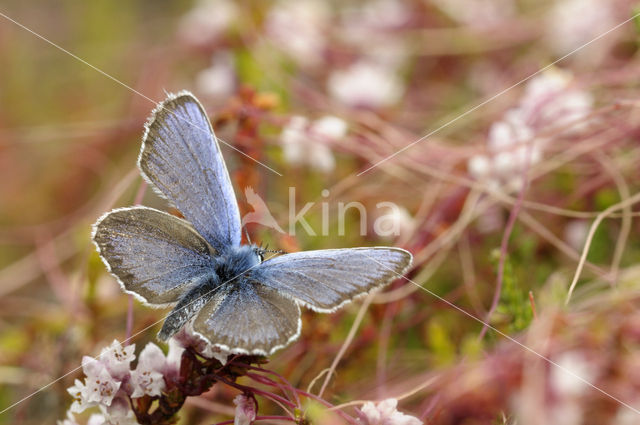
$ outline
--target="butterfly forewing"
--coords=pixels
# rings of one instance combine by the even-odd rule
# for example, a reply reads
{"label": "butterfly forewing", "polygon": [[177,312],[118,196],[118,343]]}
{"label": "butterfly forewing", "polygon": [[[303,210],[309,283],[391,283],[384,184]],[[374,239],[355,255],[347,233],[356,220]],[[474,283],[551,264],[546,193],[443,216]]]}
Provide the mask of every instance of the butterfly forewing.
{"label": "butterfly forewing", "polygon": [[174,204],[194,227],[216,250],[220,252],[231,246],[239,245],[241,237],[240,217],[237,203],[226,166],[208,118],[199,102],[187,92],[171,96],[157,107],[148,124],[139,160],[139,166],[143,174],[170,202]]}
{"label": "butterfly forewing", "polygon": [[111,272],[116,276],[126,292],[132,293],[146,303],[157,305],[170,304],[176,302],[189,286],[195,283],[212,271],[212,247],[185,221],[165,213],[150,208],[135,207],[110,211],[95,224],[93,239],[102,258]]}
{"label": "butterfly forewing", "polygon": [[274,289],[286,296],[292,297],[307,306],[318,311],[328,312],[334,310],[355,297],[385,285],[402,275],[412,261],[411,253],[397,248],[374,247],[366,248],[332,249],[300,252],[279,256],[264,262],[252,272],[252,278],[264,285]]}

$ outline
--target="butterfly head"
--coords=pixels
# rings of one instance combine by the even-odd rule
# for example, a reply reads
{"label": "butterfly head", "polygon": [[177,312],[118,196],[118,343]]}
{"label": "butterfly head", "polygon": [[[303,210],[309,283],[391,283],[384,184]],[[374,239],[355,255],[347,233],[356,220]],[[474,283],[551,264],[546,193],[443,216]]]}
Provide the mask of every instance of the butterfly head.
{"label": "butterfly head", "polygon": [[265,260],[265,255],[269,253],[278,254],[282,254],[286,253],[282,250],[272,250],[268,249],[268,243],[267,245],[263,247],[261,243],[261,245],[252,245],[254,252],[258,257],[261,263]]}

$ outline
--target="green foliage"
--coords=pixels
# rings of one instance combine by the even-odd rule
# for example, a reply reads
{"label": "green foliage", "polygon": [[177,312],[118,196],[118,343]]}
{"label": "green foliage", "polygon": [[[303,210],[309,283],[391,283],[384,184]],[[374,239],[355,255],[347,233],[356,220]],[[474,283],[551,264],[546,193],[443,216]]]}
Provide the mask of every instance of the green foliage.
{"label": "green foliage", "polygon": [[[515,274],[514,270],[510,257],[507,255],[504,262],[504,266],[502,288],[500,299],[496,313],[509,323],[508,330],[510,333],[522,331],[528,327],[532,319],[532,311],[528,296],[528,292],[521,287]],[[499,269],[500,253],[497,249],[492,252],[491,257],[498,273]]]}
{"label": "green foliage", "polygon": [[456,347],[449,334],[448,328],[441,323],[438,319],[432,319],[429,324],[427,330],[427,335],[428,345],[435,364],[443,366],[454,362],[456,353]]}

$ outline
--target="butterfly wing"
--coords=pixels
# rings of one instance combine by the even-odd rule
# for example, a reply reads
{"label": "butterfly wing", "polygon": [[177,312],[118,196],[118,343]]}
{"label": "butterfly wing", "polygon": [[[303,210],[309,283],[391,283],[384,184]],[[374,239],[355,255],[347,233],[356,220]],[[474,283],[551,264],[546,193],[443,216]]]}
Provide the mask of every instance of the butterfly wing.
{"label": "butterfly wing", "polygon": [[373,247],[366,248],[330,249],[326,250],[306,251],[283,255],[265,261],[252,271],[252,279],[293,299],[314,310],[322,312],[331,312],[358,296],[389,283],[404,273],[411,263],[412,257],[410,253],[399,248]]}
{"label": "butterfly wing", "polygon": [[195,97],[187,92],[182,92],[177,95],[172,95],[155,109],[147,125],[138,164],[144,177],[165,197],[179,209],[184,216],[204,238],[220,253],[230,246],[240,245],[241,235],[241,222],[237,203],[226,166],[208,118],[203,108]]}
{"label": "butterfly wing", "polygon": [[214,297],[200,312],[196,317],[193,323],[194,330],[210,342],[226,350],[237,353],[261,355],[269,355],[293,341],[299,336],[301,325],[299,306],[292,300],[279,294],[274,290],[266,286],[245,281],[226,288]]}
{"label": "butterfly wing", "polygon": [[144,207],[116,209],[102,216],[94,226],[93,239],[100,255],[110,272],[116,276],[124,291],[134,295],[144,303],[159,306],[175,303],[188,288],[211,273],[213,248],[185,221],[160,211]]}

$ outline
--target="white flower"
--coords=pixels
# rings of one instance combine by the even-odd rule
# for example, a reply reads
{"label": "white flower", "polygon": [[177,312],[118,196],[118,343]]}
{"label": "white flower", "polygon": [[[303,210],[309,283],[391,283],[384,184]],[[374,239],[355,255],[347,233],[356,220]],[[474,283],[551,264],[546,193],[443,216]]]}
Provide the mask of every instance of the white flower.
{"label": "white flower", "polygon": [[241,395],[236,396],[233,401],[236,406],[234,422],[234,425],[249,425],[255,420],[256,416],[256,406],[254,400],[248,397],[243,394],[239,394]]}
{"label": "white flower", "polygon": [[165,375],[170,376],[174,376],[178,374],[180,370],[182,357],[184,351],[183,347],[175,338],[171,337],[168,342],[169,348],[166,359],[165,366]]}
{"label": "white flower", "polygon": [[171,363],[177,364],[177,365],[179,371],[179,363],[182,351],[179,351],[179,347],[185,348],[189,347],[193,347],[198,353],[207,358],[213,358],[217,360],[224,366],[227,362],[228,357],[231,353],[222,349],[214,344],[212,344],[206,340],[194,331],[192,326],[192,322],[189,322],[179,330],[172,338],[174,342],[170,344],[170,348],[175,345],[175,353],[173,356],[170,349],[169,356],[172,358]]}
{"label": "white flower", "polygon": [[[547,129],[560,128],[587,116],[592,110],[593,100],[590,94],[571,86],[572,76],[567,72],[552,68],[537,76],[528,83],[518,106],[507,111],[502,120],[496,122],[490,127],[487,145],[489,155],[475,155],[468,162],[468,170],[471,176],[486,183],[489,187],[496,188],[504,184],[507,190],[519,190],[522,186],[522,174],[525,168],[537,164],[542,159],[542,150],[550,139],[536,136]],[[576,131],[585,126],[576,124],[569,130]]]}
{"label": "white flower", "polygon": [[586,241],[589,230],[589,225],[587,221],[583,220],[573,220],[568,223],[565,227],[564,234],[564,240],[573,248],[577,251],[581,251],[583,248]]}
{"label": "white flower", "polygon": [[532,79],[527,85],[519,106],[522,116],[528,125],[539,130],[551,127],[562,127],[587,116],[591,112],[593,105],[593,98],[589,93],[572,86],[573,77],[569,72],[555,68],[551,68]]}
{"label": "white flower", "polygon": [[130,406],[129,400],[125,393],[121,391],[116,396],[110,406],[106,406],[101,404],[100,408],[106,420],[106,423],[110,425],[138,425],[135,415]]}
{"label": "white flower", "polygon": [[87,425],[102,425],[106,423],[106,419],[103,414],[97,414],[97,413],[91,415],[87,423]]}
{"label": "white flower", "polygon": [[70,407],[69,412],[79,413],[82,412],[88,408],[96,405],[96,402],[89,402],[87,396],[86,387],[84,383],[75,378],[74,385],[68,388],[67,391],[74,399],[74,401]]}
{"label": "white flower", "polygon": [[[564,55],[570,53],[616,26],[616,18],[614,14],[613,3],[609,0],[561,0],[556,2],[547,20],[547,38],[549,46],[559,55]],[[589,47],[588,51],[583,52],[585,58],[593,55],[599,58],[613,41],[610,37],[605,37]],[[575,54],[581,54],[580,50]]]}
{"label": "white flower", "polygon": [[58,425],[79,425],[71,411],[67,411],[67,418],[63,420],[59,420],[55,423]]}
{"label": "white flower", "polygon": [[230,95],[235,91],[236,81],[236,77],[233,60],[232,56],[228,52],[220,53],[213,56],[211,66],[199,72],[196,78],[196,86],[199,92],[212,97],[218,97],[222,98]]}
{"label": "white flower", "polygon": [[131,372],[131,383],[133,387],[133,392],[130,397],[136,398],[144,395],[155,396],[159,396],[165,387],[165,383],[163,373],[166,366],[166,360],[163,352],[158,346],[150,342],[145,347],[140,354],[138,359],[138,363],[135,371]]}
{"label": "white flower", "polygon": [[316,0],[298,0],[294,2],[286,1],[278,1],[269,12],[266,18],[265,31],[272,40],[274,45],[283,50],[302,65],[313,66],[320,64],[325,46],[325,38],[326,28],[329,24],[329,10],[325,2]]}
{"label": "white flower", "polygon": [[312,136],[323,141],[328,141],[330,142],[337,141],[345,137],[348,126],[346,122],[340,118],[333,116],[325,116],[314,121],[309,129]]}
{"label": "white flower", "polygon": [[366,402],[361,410],[365,417],[358,422],[365,425],[422,425],[422,421],[415,417],[397,411],[397,399],[390,398],[375,404],[372,402]]}
{"label": "white flower", "polygon": [[492,171],[492,161],[488,156],[484,155],[474,155],[469,159],[467,167],[468,171],[471,176],[477,180],[483,180],[491,175]]}
{"label": "white flower", "polygon": [[404,93],[404,86],[394,69],[366,61],[356,63],[344,70],[334,71],[328,78],[328,89],[332,97],[347,105],[357,107],[369,107],[376,108],[389,106],[398,102]]}
{"label": "white flower", "polygon": [[520,109],[512,109],[506,113],[504,119],[493,124],[490,128],[487,145],[489,155],[475,155],[468,160],[468,170],[470,175],[476,179],[485,182],[491,189],[496,189],[505,183],[507,190],[519,190],[522,186],[522,174],[526,167],[531,167],[541,160],[541,151],[538,140],[534,140],[534,132],[525,122]]}
{"label": "white flower", "polygon": [[556,366],[552,367],[551,371],[550,380],[551,388],[561,397],[576,397],[582,394],[589,387],[587,382],[593,382],[597,377],[597,369],[582,353],[575,351],[571,351],[562,354],[555,359]]}
{"label": "white flower", "polygon": [[[106,420],[104,415],[95,413],[90,416],[87,422],[87,425],[101,425],[105,424]],[[80,425],[75,418],[70,409],[67,413],[67,418],[61,421],[57,421],[57,425]]]}
{"label": "white flower", "polygon": [[103,349],[99,357],[101,363],[103,363],[113,378],[121,381],[130,373],[130,364],[135,358],[135,343],[124,347],[115,339],[110,346]]}
{"label": "white flower", "polygon": [[332,139],[331,136],[338,135],[343,131],[336,122],[331,122],[325,121],[316,126],[312,125],[311,126],[307,118],[300,116],[293,116],[288,123],[283,129],[280,138],[283,148],[284,157],[287,162],[294,165],[300,165],[309,164],[313,168],[325,172],[331,172],[335,167],[335,160],[331,151],[323,139]]}
{"label": "white flower", "polygon": [[[121,386],[121,381],[116,379],[112,376],[104,363],[89,356],[84,356],[82,363],[83,370],[86,376],[85,381],[85,385],[81,390],[81,395],[84,400],[89,403],[95,403],[109,406]],[[78,386],[77,381],[74,387],[74,391]]]}
{"label": "white flower", "polygon": [[409,8],[407,2],[395,0],[375,0],[360,3],[356,6],[346,8],[343,12],[342,21],[338,30],[340,39],[351,46],[369,61],[385,66],[389,69],[397,69],[405,63],[409,54],[406,41],[400,37],[395,29],[402,27],[410,20],[412,12]]}
{"label": "white flower", "polygon": [[373,228],[377,235],[383,237],[396,236],[408,236],[415,226],[415,221],[406,208],[394,204],[389,202],[381,202],[376,205],[378,210],[384,209],[391,210],[384,214],[379,214],[374,223]]}
{"label": "white flower", "polygon": [[181,18],[178,31],[184,39],[193,44],[202,44],[213,40],[230,27],[231,24],[235,19],[238,13],[237,7],[234,2],[227,0],[199,0],[194,8]]}
{"label": "white flower", "polygon": [[[533,139],[534,132],[524,121],[519,110],[511,110],[506,113],[503,121],[495,122],[489,130],[488,147],[493,156],[492,170],[498,176],[507,180],[513,179],[520,180],[522,172],[528,165],[530,167],[540,161],[541,157],[541,153],[537,141]],[[516,189],[520,187],[520,184],[516,184]]]}

